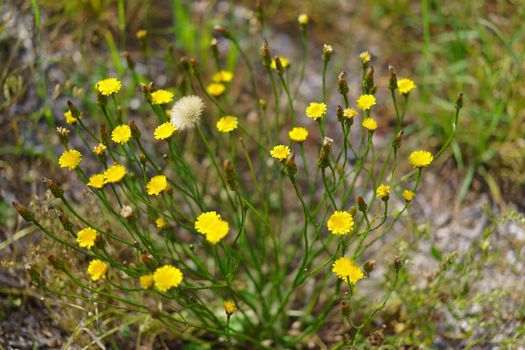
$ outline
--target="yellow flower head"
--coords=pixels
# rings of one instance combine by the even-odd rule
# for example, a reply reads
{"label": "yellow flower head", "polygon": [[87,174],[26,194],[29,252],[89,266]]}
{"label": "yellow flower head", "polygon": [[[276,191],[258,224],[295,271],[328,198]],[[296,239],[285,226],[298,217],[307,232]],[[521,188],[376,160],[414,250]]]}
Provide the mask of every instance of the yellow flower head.
{"label": "yellow flower head", "polygon": [[121,87],[121,82],[115,78],[107,78],[96,83],[96,88],[99,93],[105,96],[108,96],[113,94],[119,91]]}
{"label": "yellow flower head", "polygon": [[224,308],[227,315],[227,316],[231,316],[236,310],[236,306],[234,302],[230,300],[225,300],[224,303]]}
{"label": "yellow flower head", "polygon": [[308,135],[309,134],[307,129],[302,127],[294,127],[293,129],[289,131],[289,136],[292,141],[299,142],[303,142],[307,139]]}
{"label": "yellow flower head", "polygon": [[429,166],[433,160],[433,157],[431,153],[427,151],[423,150],[419,150],[411,153],[409,157],[409,161],[414,168],[421,168]]}
{"label": "yellow flower head", "polygon": [[364,118],[362,122],[362,126],[372,132],[376,130],[378,126],[376,121],[372,118]]}
{"label": "yellow flower head", "polygon": [[101,260],[97,259],[91,261],[88,267],[87,272],[91,277],[92,281],[96,281],[101,278],[104,278],[107,272],[109,267],[108,264]]}
{"label": "yellow flower head", "polygon": [[388,200],[389,198],[390,190],[390,186],[384,185],[385,184],[381,184],[376,190],[376,193],[377,197],[383,200]]}
{"label": "yellow flower head", "polygon": [[64,115],[66,123],[71,124],[75,123],[77,122],[77,118],[74,117],[71,111],[72,110],[69,110],[65,112]]}
{"label": "yellow flower head", "polygon": [[93,152],[98,155],[99,155],[103,154],[106,150],[107,148],[104,144],[100,143],[99,145],[93,147]]}
{"label": "yellow flower head", "polygon": [[307,14],[300,14],[297,19],[298,23],[301,25],[307,25],[309,21],[309,18]]}
{"label": "yellow flower head", "polygon": [[307,108],[306,109],[306,116],[315,120],[322,118],[326,115],[327,107],[325,103],[323,103],[311,102]]}
{"label": "yellow flower head", "polygon": [[348,109],[344,109],[343,114],[344,118],[347,119],[353,119],[356,115],[357,117],[358,113],[355,109],[351,108],[346,108]]}
{"label": "yellow flower head", "polygon": [[351,232],[354,226],[354,221],[352,216],[349,212],[343,211],[335,211],[328,220],[327,225],[328,229],[332,234],[337,235],[343,235],[347,234]]}
{"label": "yellow flower head", "polygon": [[357,100],[356,105],[357,103],[357,108],[361,110],[368,110],[372,108],[376,103],[376,99],[374,95],[369,94],[365,94],[360,96]]}
{"label": "yellow flower head", "polygon": [[230,132],[234,130],[238,127],[238,121],[237,117],[233,116],[225,116],[221,118],[220,118],[216,124],[217,129],[221,132],[226,133]]}
{"label": "yellow flower head", "polygon": [[341,257],[335,261],[333,265],[332,270],[338,277],[344,281],[348,279],[350,283],[354,284],[365,277],[360,267],[355,264],[351,259],[345,257]]}
{"label": "yellow flower head", "polygon": [[146,274],[148,275],[143,275],[139,277],[140,285],[141,285],[143,289],[148,289],[152,287],[154,283],[154,279],[153,274]]}
{"label": "yellow flower head", "polygon": [[405,189],[402,194],[402,195],[406,202],[411,202],[413,199],[415,195],[416,194],[412,191],[407,189]]}
{"label": "yellow flower head", "polygon": [[[288,67],[290,63],[289,64],[289,59],[285,57],[279,56],[278,55],[279,60],[281,63],[282,68],[286,68]],[[277,67],[275,58],[271,60],[270,67],[270,68],[276,70],[277,70]]]}
{"label": "yellow flower head", "polygon": [[158,140],[163,140],[169,138],[176,130],[175,126],[170,122],[165,122],[156,128],[154,132],[154,138]]}
{"label": "yellow flower head", "polygon": [[141,39],[145,38],[147,34],[147,30],[143,29],[141,29],[136,32],[136,38],[140,40]]}
{"label": "yellow flower head", "polygon": [[160,229],[164,229],[167,225],[166,221],[161,217],[158,217],[155,222],[156,226]]}
{"label": "yellow flower head", "polygon": [[116,127],[112,132],[111,137],[113,141],[120,144],[124,144],[130,140],[131,136],[131,130],[129,126],[125,124]]}
{"label": "yellow flower head", "polygon": [[168,188],[168,184],[166,176],[162,175],[157,175],[150,179],[146,186],[147,191],[148,195],[158,195],[162,192],[166,190]]}
{"label": "yellow flower head", "polygon": [[270,152],[270,155],[274,158],[279,160],[280,161],[284,161],[289,155],[291,151],[289,147],[285,145],[275,145]]}
{"label": "yellow flower head", "polygon": [[211,211],[200,214],[197,218],[195,224],[195,228],[199,233],[203,234],[210,243],[215,244],[217,243],[227,235],[229,231],[229,226],[228,222],[224,221],[221,216],[214,211]]}
{"label": "yellow flower head", "polygon": [[82,158],[82,154],[78,151],[74,149],[70,149],[72,150],[67,150],[63,152],[59,159],[59,166],[62,168],[68,168],[70,171],[75,169],[79,164],[80,163]]}
{"label": "yellow flower head", "polygon": [[88,182],[87,185],[88,186],[97,189],[99,189],[103,187],[105,183],[105,179],[104,174],[95,174],[90,177]]}
{"label": "yellow flower head", "polygon": [[403,79],[398,80],[397,85],[398,83],[398,89],[400,94],[405,95],[409,94],[412,90],[416,88],[415,82],[410,79],[405,78]]}
{"label": "yellow flower head", "polygon": [[212,75],[212,81],[216,83],[228,83],[232,81],[233,77],[233,73],[229,71],[225,70],[221,70]]}
{"label": "yellow flower head", "polygon": [[366,63],[370,62],[371,58],[371,56],[369,52],[368,51],[364,51],[359,55],[360,59],[363,64]]}
{"label": "yellow flower head", "polygon": [[225,85],[218,83],[212,83],[208,85],[207,89],[206,89],[209,94],[213,96],[219,96],[223,94],[225,90]]}
{"label": "yellow flower head", "polygon": [[81,230],[77,232],[77,237],[76,241],[80,247],[91,249],[91,248],[95,243],[97,236],[97,231],[90,227]]}
{"label": "yellow flower head", "polygon": [[172,92],[165,90],[160,89],[151,93],[151,103],[154,105],[158,105],[170,103],[173,99],[174,95]]}
{"label": "yellow flower head", "polygon": [[155,287],[161,292],[165,292],[175,287],[179,286],[183,279],[183,275],[181,271],[177,268],[171,265],[164,265],[163,267],[157,268],[153,275]]}
{"label": "yellow flower head", "polygon": [[127,170],[125,166],[118,164],[114,164],[114,165],[105,170],[104,174],[105,183],[117,183],[122,180],[126,174]]}

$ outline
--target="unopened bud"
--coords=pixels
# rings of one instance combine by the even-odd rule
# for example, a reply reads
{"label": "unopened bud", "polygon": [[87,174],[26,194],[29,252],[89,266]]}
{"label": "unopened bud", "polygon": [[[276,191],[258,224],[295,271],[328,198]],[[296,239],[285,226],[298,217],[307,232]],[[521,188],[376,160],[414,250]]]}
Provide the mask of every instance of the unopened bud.
{"label": "unopened bud", "polygon": [[348,93],[349,92],[349,88],[347,84],[346,76],[344,71],[343,71],[339,74],[338,79],[338,91],[341,95],[346,96]]}
{"label": "unopened bud", "polygon": [[145,154],[141,152],[139,155],[139,159],[143,166],[144,165],[145,165],[147,161],[147,158]]}
{"label": "unopened bud", "polygon": [[134,70],[135,66],[135,62],[131,56],[132,55],[128,52],[125,52],[121,55],[123,55],[127,62],[128,66],[131,70]]}
{"label": "unopened bud", "polygon": [[400,270],[402,266],[402,262],[400,257],[399,256],[395,256],[392,261],[392,265],[395,271],[399,271]]}
{"label": "unopened bud", "polygon": [[331,55],[333,51],[333,49],[331,45],[324,44],[323,49],[323,53],[322,57],[323,61],[325,64],[329,62],[331,57]]}
{"label": "unopened bud", "polygon": [[191,58],[189,61],[190,67],[193,74],[197,76],[199,75],[198,64],[197,60],[195,58]]}
{"label": "unopened bud", "polygon": [[225,37],[225,38],[230,39],[232,38],[231,34],[227,29],[222,26],[218,25],[216,25],[213,29],[215,32],[220,34]]}
{"label": "unopened bud", "polygon": [[30,278],[34,285],[38,287],[42,286],[44,284],[44,280],[42,274],[33,266],[29,264],[28,263],[25,267],[26,271],[27,271]]}
{"label": "unopened bud", "polygon": [[344,114],[344,110],[343,110],[342,106],[338,105],[336,108],[336,115],[338,119],[339,122],[344,122],[345,120]]}
{"label": "unopened bud", "polygon": [[69,141],[69,136],[70,130],[66,129],[68,128],[61,127],[57,127],[57,129],[56,130],[59,138],[59,142],[66,148],[67,148]]}
{"label": "unopened bud", "polygon": [[104,146],[108,146],[110,143],[111,138],[109,132],[108,132],[105,124],[101,124],[100,126],[100,130],[101,142]]}
{"label": "unopened bud", "polygon": [[72,116],[77,119],[79,119],[82,117],[82,113],[81,112],[71,100],[69,100],[68,99],[67,104]]}
{"label": "unopened bud", "polygon": [[397,79],[397,74],[395,68],[391,65],[389,65],[390,77],[389,82],[389,86],[388,88],[392,91],[397,89],[398,88]]}
{"label": "unopened bud", "polygon": [[258,100],[260,107],[264,110],[268,109],[267,108],[267,104],[265,100],[263,99],[259,99],[259,102]]}
{"label": "unopened bud", "polygon": [[33,222],[35,221],[34,214],[28,209],[24,206],[19,203],[15,202],[12,202],[12,204],[15,209],[24,220],[28,222]]}
{"label": "unopened bud", "polygon": [[284,74],[284,68],[282,64],[281,59],[277,56],[275,57],[274,58],[275,64],[277,72],[281,75]]}
{"label": "unopened bud", "polygon": [[376,264],[376,261],[372,259],[372,260],[367,261],[364,265],[363,268],[367,275],[371,273],[374,269]]}
{"label": "unopened bud", "polygon": [[55,198],[61,199],[65,198],[63,197],[64,193],[64,190],[52,180],[51,179],[47,179],[45,180],[49,189]]}
{"label": "unopened bud", "polygon": [[51,265],[57,270],[63,271],[65,270],[65,266],[64,262],[60,259],[51,254],[51,255],[48,256],[48,260]]}
{"label": "unopened bud", "polygon": [[362,196],[358,196],[357,199],[358,208],[361,212],[366,213],[367,211],[367,204]]}
{"label": "unopened bud", "polygon": [[261,47],[261,52],[263,59],[263,63],[268,69],[271,65],[271,57],[267,41],[265,39]]}
{"label": "unopened bud", "polygon": [[233,163],[229,160],[225,160],[223,164],[223,166],[225,173],[226,177],[226,181],[229,187],[232,191],[235,191],[238,187],[238,185],[237,176],[233,167]]}
{"label": "unopened bud", "polygon": [[296,167],[294,152],[292,151],[286,159],[285,162],[285,166],[284,168],[285,172],[292,181],[294,177],[297,172],[297,165]]}
{"label": "unopened bud", "polygon": [[129,128],[130,126],[132,136],[136,139],[140,139],[141,133],[136,124],[134,121],[130,121],[129,124]]}
{"label": "unopened bud", "polygon": [[154,84],[155,83],[151,82],[147,84],[141,84],[141,89],[143,93],[144,97],[144,100],[148,103],[152,103],[152,99],[151,94],[153,92],[154,88]]}
{"label": "unopened bud", "polygon": [[366,94],[374,94],[377,88],[376,87],[374,81],[374,69],[371,65],[368,69],[363,82],[363,87]]}
{"label": "unopened bud", "polygon": [[155,261],[154,260],[152,255],[146,252],[142,252],[140,255],[140,259],[143,264],[150,270],[152,271],[156,269],[157,265]]}
{"label": "unopened bud", "polygon": [[106,244],[106,242],[102,236],[103,235],[97,234],[95,241],[95,246],[100,249],[104,249]]}
{"label": "unopened bud", "polygon": [[353,217],[355,217],[355,216],[357,212],[357,210],[355,206],[353,206],[348,209],[349,214]]}
{"label": "unopened bud", "polygon": [[400,130],[393,141],[392,145],[395,150],[399,149],[401,145],[402,140],[403,138],[404,130]]}
{"label": "unopened bud", "polygon": [[456,102],[455,108],[458,110],[462,108],[463,106],[463,94],[461,91],[458,95]]}
{"label": "unopened bud", "polygon": [[105,107],[107,105],[107,101],[106,96],[101,93],[99,92],[101,91],[97,91],[97,104],[103,107]]}
{"label": "unopened bud", "polygon": [[212,38],[210,43],[210,47],[215,60],[218,61],[219,61],[219,56],[218,41],[216,38]]}
{"label": "unopened bud", "polygon": [[341,312],[342,315],[347,318],[351,316],[352,310],[352,308],[350,304],[343,300],[340,304],[340,308]]}
{"label": "unopened bud", "polygon": [[333,141],[334,140],[328,137],[324,137],[323,144],[322,148],[321,149],[318,161],[318,164],[317,164],[319,168],[324,169],[330,165],[330,157]]}
{"label": "unopened bud", "polygon": [[65,230],[68,231],[72,232],[73,228],[73,225],[65,215],[62,211],[58,211],[58,217]]}

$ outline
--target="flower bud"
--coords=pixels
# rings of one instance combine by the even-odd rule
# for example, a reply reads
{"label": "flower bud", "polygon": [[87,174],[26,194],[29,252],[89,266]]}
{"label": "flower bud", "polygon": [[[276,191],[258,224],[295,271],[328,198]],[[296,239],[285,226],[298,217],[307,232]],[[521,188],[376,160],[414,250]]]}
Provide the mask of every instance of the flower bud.
{"label": "flower bud", "polygon": [[232,191],[235,191],[238,187],[238,181],[237,176],[233,167],[233,163],[229,160],[225,160],[223,164],[223,166],[226,176],[226,181],[229,187]]}
{"label": "flower bud", "polygon": [[70,130],[66,129],[68,128],[61,127],[57,127],[57,129],[56,129],[59,139],[60,144],[66,148],[68,147],[69,140],[69,136]]}
{"label": "flower bud", "polygon": [[347,318],[351,316],[352,309],[350,304],[343,300],[340,304],[340,308],[341,312],[342,315]]}
{"label": "flower bud", "polygon": [[271,58],[269,49],[268,44],[266,40],[264,40],[261,48],[261,52],[263,59],[263,63],[265,67],[270,68],[271,64]]}
{"label": "flower bud", "polygon": [[348,209],[349,214],[353,217],[355,217],[357,210],[355,206],[353,206]]}
{"label": "flower bud", "polygon": [[293,150],[288,156],[285,161],[285,165],[284,168],[285,172],[292,181],[294,177],[297,172],[297,167],[295,161],[295,156]]}
{"label": "flower bud", "polygon": [[259,102],[258,100],[260,107],[264,110],[268,109],[267,108],[267,104],[265,100],[263,99],[259,99]]}
{"label": "flower bud", "polygon": [[141,84],[141,89],[143,93],[144,97],[144,100],[148,103],[152,103],[151,93],[153,92],[154,88],[154,84],[155,83],[151,82],[147,84]]}
{"label": "flower bud", "polygon": [[390,64],[388,68],[390,72],[389,86],[388,88],[392,91],[396,90],[398,88],[397,79],[397,74],[395,68],[391,65]]}
{"label": "flower bud", "polygon": [[329,62],[333,51],[333,49],[331,45],[324,44],[323,47],[323,53],[322,57],[323,61],[325,64]]}
{"label": "flower bud", "polygon": [[361,212],[366,213],[367,211],[367,204],[362,196],[358,196],[357,199],[358,208]]}
{"label": "flower bud", "polygon": [[156,269],[157,265],[155,261],[154,260],[152,255],[146,252],[141,252],[140,257],[141,262],[150,270],[153,271]]}
{"label": "flower bud", "polygon": [[300,14],[297,19],[298,22],[302,31],[305,31],[309,22],[309,16],[306,14]]}
{"label": "flower bud", "polygon": [[212,38],[210,43],[210,47],[215,60],[218,61],[219,61],[219,56],[218,41],[216,38]]}
{"label": "flower bud", "polygon": [[275,56],[274,59],[277,71],[279,75],[285,74],[284,73],[284,68],[279,57],[277,56]]}
{"label": "flower bud", "polygon": [[373,66],[370,66],[367,71],[363,83],[363,88],[366,94],[374,94],[377,88],[376,87],[374,81],[374,70]]}
{"label": "flower bud", "polygon": [[402,139],[403,139],[404,130],[400,130],[397,134],[395,138],[392,143],[392,148],[393,146],[394,150],[398,150],[400,148]]}
{"label": "flower bud", "polygon": [[364,265],[363,268],[367,275],[368,275],[374,270],[376,263],[376,261],[372,259],[372,260],[367,261]]}
{"label": "flower bud", "polygon": [[343,71],[339,74],[338,79],[338,91],[341,95],[345,96],[348,94],[349,90],[349,88],[347,84],[345,72]]}
{"label": "flower bud", "polygon": [[458,95],[455,106],[456,109],[459,110],[463,107],[463,94],[461,91]]}
{"label": "flower bud", "polygon": [[48,256],[48,260],[51,265],[57,270],[63,271],[65,270],[65,266],[64,262],[60,259],[51,254],[51,255]]}
{"label": "flower bud", "polygon": [[222,26],[218,25],[216,25],[213,29],[215,32],[220,34],[225,37],[225,38],[230,39],[232,38],[231,34],[227,29]]}
{"label": "flower bud", "polygon": [[146,155],[142,152],[140,152],[139,157],[139,159],[142,165],[144,166],[146,164],[147,160],[147,159]]}
{"label": "flower bud", "polygon": [[55,198],[61,199],[65,198],[63,197],[64,193],[64,190],[52,180],[51,179],[47,179],[45,180],[49,189]]}
{"label": "flower bud", "polygon": [[102,124],[101,123],[99,131],[100,129],[101,142],[104,146],[108,146],[110,143],[111,137],[107,129],[105,124]]}
{"label": "flower bud", "polygon": [[323,144],[320,153],[317,165],[318,165],[319,168],[324,169],[330,165],[330,155],[333,142],[333,139],[332,139],[328,137],[324,137]]}
{"label": "flower bud", "polygon": [[16,202],[12,202],[12,204],[15,209],[24,220],[28,222],[34,222],[35,220],[33,212],[28,209],[24,206]]}
{"label": "flower bud", "polygon": [[189,61],[190,66],[192,73],[196,76],[198,76],[199,75],[198,64],[197,60],[195,58],[191,58]]}
{"label": "flower bud", "polygon": [[344,111],[342,107],[343,106],[338,105],[336,108],[336,115],[338,119],[339,122],[344,122],[345,120],[344,115]]}
{"label": "flower bud", "polygon": [[68,100],[67,103],[69,109],[71,113],[74,118],[79,119],[82,117],[82,113],[81,112],[71,100]]}
{"label": "flower bud", "polygon": [[42,275],[35,267],[30,264],[25,264],[25,268],[33,284],[39,287],[45,284],[45,282]]}
{"label": "flower bud", "polygon": [[62,211],[58,211],[58,217],[65,230],[68,231],[72,232],[73,228],[73,225],[65,215]]}
{"label": "flower bud", "polygon": [[134,70],[135,66],[135,62],[131,56],[132,55],[128,52],[125,52],[121,55],[123,55],[127,62],[128,67],[132,70]]}
{"label": "flower bud", "polygon": [[141,133],[137,126],[136,125],[134,121],[130,121],[129,124],[129,128],[130,126],[132,136],[136,139],[140,139]]}
{"label": "flower bud", "polygon": [[399,256],[395,256],[392,261],[392,265],[395,271],[399,271],[401,269],[402,265],[402,261],[400,257]]}
{"label": "flower bud", "polygon": [[105,107],[107,105],[107,101],[106,96],[105,96],[99,91],[97,91],[97,104],[101,106],[101,107]]}
{"label": "flower bud", "polygon": [[100,249],[104,249],[106,245],[106,242],[102,236],[103,235],[97,234],[95,241],[95,246]]}

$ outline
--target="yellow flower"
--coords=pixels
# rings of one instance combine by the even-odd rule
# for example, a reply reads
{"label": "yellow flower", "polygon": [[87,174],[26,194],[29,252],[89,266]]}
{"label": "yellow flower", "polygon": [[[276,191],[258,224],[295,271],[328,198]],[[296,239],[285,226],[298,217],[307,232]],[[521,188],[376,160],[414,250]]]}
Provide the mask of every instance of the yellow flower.
{"label": "yellow flower", "polygon": [[147,34],[147,30],[143,29],[136,31],[136,37],[137,39],[141,39],[145,38]]}
{"label": "yellow flower", "polygon": [[315,120],[322,118],[326,115],[327,107],[325,103],[323,103],[311,102],[307,108],[306,109],[306,116]]}
{"label": "yellow flower", "polygon": [[96,88],[99,93],[105,96],[108,96],[113,94],[119,91],[121,87],[121,82],[115,78],[107,78],[96,83]]}
{"label": "yellow flower", "polygon": [[225,133],[230,132],[234,130],[238,127],[238,119],[234,116],[225,116],[221,118],[220,118],[216,124],[217,129],[221,132]]}
{"label": "yellow flower", "polygon": [[290,152],[291,152],[289,147],[285,145],[276,145],[278,146],[274,146],[272,150],[270,151],[270,155],[274,158],[280,160],[278,161],[283,161],[289,156]]}
{"label": "yellow flower", "polygon": [[151,102],[153,105],[157,105],[170,103],[173,99],[174,94],[172,92],[165,90],[160,89],[151,93]]}
{"label": "yellow flower", "polygon": [[409,161],[414,168],[421,168],[429,166],[433,160],[433,157],[431,153],[427,151],[423,150],[419,150],[411,153],[409,157]]}
{"label": "yellow flower", "polygon": [[225,90],[225,85],[218,83],[213,83],[209,85],[208,85],[207,89],[206,89],[209,94],[213,96],[219,96],[223,94]]}
{"label": "yellow flower", "polygon": [[71,124],[75,123],[77,122],[77,118],[75,118],[72,114],[71,110],[69,110],[65,112],[64,115],[66,123]]}
{"label": "yellow flower", "polygon": [[181,271],[177,268],[171,265],[164,265],[163,267],[157,268],[153,275],[155,287],[161,292],[165,292],[175,287],[179,286],[183,279],[183,275]]}
{"label": "yellow flower", "polygon": [[[278,57],[281,63],[281,65],[283,68],[287,68],[289,65],[289,59],[285,57],[280,56]],[[277,69],[276,62],[275,58],[271,60],[270,67],[270,68],[275,70]]]}
{"label": "yellow flower", "polygon": [[307,25],[309,21],[309,19],[308,15],[304,14],[300,14],[297,19],[298,23],[302,25]]}
{"label": "yellow flower", "polygon": [[308,134],[309,134],[307,129],[302,127],[294,127],[293,129],[289,131],[289,136],[292,141],[299,142],[304,142],[307,138]]}
{"label": "yellow flower", "polygon": [[227,83],[232,81],[233,77],[233,73],[229,71],[225,70],[221,70],[217,72],[212,76],[212,81],[216,83]]}
{"label": "yellow flower", "polygon": [[116,127],[112,132],[111,137],[113,141],[120,144],[124,144],[130,140],[131,136],[131,130],[129,126],[125,124]]}
{"label": "yellow flower", "polygon": [[117,183],[122,180],[122,178],[126,175],[127,171],[127,169],[122,165],[118,164],[114,164],[114,165],[110,167],[103,173],[104,177],[105,183]]}
{"label": "yellow flower", "polygon": [[398,80],[398,89],[400,94],[405,95],[409,94],[410,92],[411,91],[416,88],[415,82],[410,79],[405,78],[403,79]]}
{"label": "yellow flower", "polygon": [[103,154],[106,150],[107,148],[104,144],[100,143],[99,145],[93,147],[93,152],[98,155],[99,155]]}
{"label": "yellow flower", "polygon": [[153,274],[149,274],[141,276],[140,276],[139,280],[141,285],[143,289],[148,289],[152,287],[154,283],[154,279]]}
{"label": "yellow flower", "polygon": [[168,188],[168,184],[166,176],[162,175],[157,175],[150,179],[150,180],[146,186],[147,191],[148,195],[158,195],[162,192]]}
{"label": "yellow flower", "polygon": [[156,226],[160,229],[164,229],[167,225],[166,221],[161,217],[158,217],[155,222]]}
{"label": "yellow flower", "polygon": [[377,197],[383,200],[388,200],[389,198],[390,190],[390,186],[384,185],[385,184],[381,184],[376,190],[376,193]]}
{"label": "yellow flower", "polygon": [[97,231],[90,227],[83,229],[78,232],[76,241],[80,247],[83,247],[89,249],[94,245],[97,237]]}
{"label": "yellow flower", "polygon": [[347,119],[353,119],[356,115],[357,117],[358,113],[355,109],[351,108],[346,108],[348,109],[344,109],[343,114],[344,118]]}
{"label": "yellow flower", "polygon": [[343,235],[347,234],[351,232],[354,226],[354,221],[352,216],[349,212],[343,211],[335,211],[328,220],[327,225],[328,229],[332,234],[337,235]]}
{"label": "yellow flower", "polygon": [[79,164],[80,163],[82,158],[82,154],[78,151],[74,149],[70,149],[72,150],[67,150],[63,152],[59,159],[59,166],[62,168],[68,168],[70,171],[75,169]]}
{"label": "yellow flower", "polygon": [[107,263],[98,259],[96,259],[91,261],[87,270],[88,273],[93,281],[96,281],[101,278],[104,278],[107,272],[109,267]]}
{"label": "yellow flower", "polygon": [[378,126],[376,121],[372,118],[364,118],[362,122],[362,126],[372,132],[376,130]]}
{"label": "yellow flower", "polygon": [[199,215],[196,220],[195,224],[195,228],[199,233],[203,234],[210,243],[215,244],[217,243],[227,235],[229,231],[229,226],[228,222],[224,221],[221,216],[214,211],[206,212]]}
{"label": "yellow flower", "polygon": [[170,122],[165,122],[156,128],[154,132],[154,138],[158,140],[163,140],[169,138],[176,130],[175,126]]}
{"label": "yellow flower", "polygon": [[358,266],[350,259],[345,257],[341,257],[335,261],[333,265],[332,270],[339,278],[345,281],[348,279],[350,283],[354,284],[365,277],[359,266]]}
{"label": "yellow flower", "polygon": [[105,183],[105,179],[104,174],[95,174],[90,177],[88,182],[87,185],[88,186],[93,187],[91,188],[99,189],[103,187]]}
{"label": "yellow flower", "polygon": [[236,306],[234,302],[230,300],[225,300],[224,303],[224,308],[227,315],[227,316],[231,316],[236,310]]}
{"label": "yellow flower", "polygon": [[369,110],[373,106],[376,104],[376,99],[374,95],[369,94],[365,94],[360,96],[357,100],[356,105],[357,103],[357,108],[361,110]]}
{"label": "yellow flower", "polygon": [[405,189],[402,194],[402,195],[406,202],[411,202],[413,200],[415,193],[413,191],[406,189]]}
{"label": "yellow flower", "polygon": [[363,51],[359,56],[362,63],[366,63],[370,62],[371,58],[371,56],[369,52],[367,51]]}

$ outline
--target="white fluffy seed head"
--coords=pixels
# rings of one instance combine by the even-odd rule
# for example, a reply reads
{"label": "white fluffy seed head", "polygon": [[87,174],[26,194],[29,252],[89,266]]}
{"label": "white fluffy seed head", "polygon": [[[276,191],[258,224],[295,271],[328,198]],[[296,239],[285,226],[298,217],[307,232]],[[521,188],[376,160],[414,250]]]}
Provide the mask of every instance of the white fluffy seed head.
{"label": "white fluffy seed head", "polygon": [[200,120],[201,115],[205,106],[204,102],[201,98],[197,96],[192,95],[183,97],[176,102],[173,107],[171,113],[171,123],[175,126],[177,130],[182,130],[192,128],[197,124]]}

